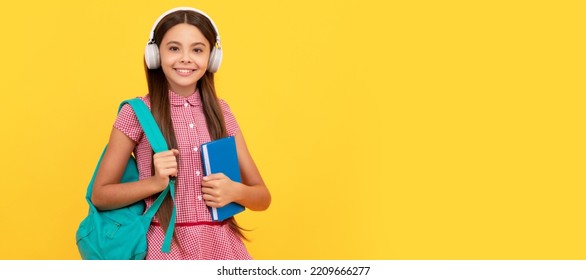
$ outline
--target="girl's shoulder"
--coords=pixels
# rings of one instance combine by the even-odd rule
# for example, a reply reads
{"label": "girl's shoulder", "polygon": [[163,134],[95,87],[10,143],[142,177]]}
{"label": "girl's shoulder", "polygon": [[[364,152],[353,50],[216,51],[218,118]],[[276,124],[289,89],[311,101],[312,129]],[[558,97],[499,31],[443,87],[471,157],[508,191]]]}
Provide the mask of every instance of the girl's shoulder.
{"label": "girl's shoulder", "polygon": [[221,98],[218,98],[218,103],[224,116],[224,118],[234,118],[234,114],[231,107],[228,103],[228,102]]}
{"label": "girl's shoulder", "polygon": [[218,98],[218,102],[220,105],[226,127],[226,128],[228,135],[232,136],[236,134],[240,129],[240,128],[235,116],[227,102],[224,99]]}
{"label": "girl's shoulder", "polygon": [[147,106],[150,110],[151,107],[149,94],[145,94],[147,95],[136,97],[142,100]]}
{"label": "girl's shoulder", "polygon": [[221,98],[217,98],[218,102],[218,103],[220,106],[222,110],[230,110],[230,106],[229,106],[227,101]]}
{"label": "girl's shoulder", "polygon": [[[135,113],[130,104],[129,105],[128,103],[123,105],[120,109],[118,113],[118,118],[117,116],[118,121],[126,123],[134,123],[138,124],[138,120]],[[151,109],[150,99],[148,94],[147,94],[143,96],[139,96],[135,97],[143,101],[148,108]],[[124,100],[128,100],[130,99],[126,99]]]}
{"label": "girl's shoulder", "polygon": [[[121,108],[115,121],[114,126],[125,134],[131,139],[137,143],[139,143],[142,137],[143,132],[142,128],[134,111],[129,104],[124,104],[122,108]],[[136,97],[143,101],[147,106],[150,110],[150,99],[148,95]]]}
{"label": "girl's shoulder", "polygon": [[[144,102],[146,106],[150,109],[151,109],[149,94],[147,94],[143,96],[137,96],[133,98],[125,99],[123,100],[128,100],[136,98],[139,99]],[[124,104],[122,108],[121,107],[121,112],[132,113],[134,112],[129,104]]]}

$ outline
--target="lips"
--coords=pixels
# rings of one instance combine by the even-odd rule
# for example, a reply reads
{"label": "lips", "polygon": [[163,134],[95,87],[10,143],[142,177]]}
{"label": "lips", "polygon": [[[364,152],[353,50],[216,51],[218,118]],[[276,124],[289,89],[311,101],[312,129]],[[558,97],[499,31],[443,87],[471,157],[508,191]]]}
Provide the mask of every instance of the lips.
{"label": "lips", "polygon": [[174,68],[175,71],[181,76],[188,76],[195,72],[195,69],[178,68]]}

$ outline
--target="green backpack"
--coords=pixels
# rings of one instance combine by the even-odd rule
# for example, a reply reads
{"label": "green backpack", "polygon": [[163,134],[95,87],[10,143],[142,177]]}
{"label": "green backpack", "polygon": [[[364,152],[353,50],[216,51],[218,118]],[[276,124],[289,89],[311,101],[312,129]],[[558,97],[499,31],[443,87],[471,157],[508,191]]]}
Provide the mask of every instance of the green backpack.
{"label": "green backpack", "polygon": [[[147,242],[146,235],[152,219],[168,193],[170,193],[173,201],[175,201],[174,192],[175,179],[171,179],[166,189],[160,194],[151,207],[145,211],[145,204],[142,200],[133,204],[115,210],[100,211],[92,204],[91,198],[94,181],[106,149],[107,145],[99,160],[86,192],[86,199],[89,205],[89,211],[87,216],[80,224],[76,233],[76,243],[82,259],[87,260],[122,260],[126,259],[135,260],[145,259],[147,251]],[[133,109],[148,140],[155,153],[169,150],[167,144],[149,109],[142,100],[137,98],[124,101],[119,105],[118,113],[124,104],[130,104]],[[135,158],[131,155],[121,180],[121,183],[139,181],[139,175]],[[174,205],[172,215],[161,250],[162,252],[169,253],[175,224],[176,209]]]}

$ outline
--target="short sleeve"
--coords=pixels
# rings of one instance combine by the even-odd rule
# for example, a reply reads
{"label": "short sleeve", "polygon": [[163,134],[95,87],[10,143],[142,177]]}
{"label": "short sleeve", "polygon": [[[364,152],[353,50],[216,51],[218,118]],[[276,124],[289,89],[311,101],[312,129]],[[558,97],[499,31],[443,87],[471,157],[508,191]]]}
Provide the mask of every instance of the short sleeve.
{"label": "short sleeve", "polygon": [[137,143],[139,143],[142,137],[143,133],[142,127],[140,125],[133,109],[129,104],[124,104],[118,115],[114,124],[114,127],[122,132],[131,139]]}
{"label": "short sleeve", "polygon": [[237,134],[240,130],[240,129],[235,117],[232,112],[229,105],[222,99],[219,99],[219,101],[222,111],[226,127],[226,129],[228,136],[233,136]]}

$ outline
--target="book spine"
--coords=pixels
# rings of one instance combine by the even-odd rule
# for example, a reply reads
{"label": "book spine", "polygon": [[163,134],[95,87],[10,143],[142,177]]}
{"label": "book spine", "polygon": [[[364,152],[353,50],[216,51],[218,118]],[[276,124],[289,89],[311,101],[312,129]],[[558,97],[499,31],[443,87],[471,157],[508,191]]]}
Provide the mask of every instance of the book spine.
{"label": "book spine", "polygon": [[210,165],[208,152],[207,145],[202,145],[202,152],[204,164],[204,171],[206,176],[210,175],[210,169],[211,171]]}
{"label": "book spine", "polygon": [[[206,176],[210,175],[211,171],[211,169],[209,157],[208,152],[207,145],[202,145],[202,150],[204,165],[204,171]],[[211,208],[212,212],[212,219],[215,221],[219,220],[218,219],[218,213],[216,208],[213,207]]]}

